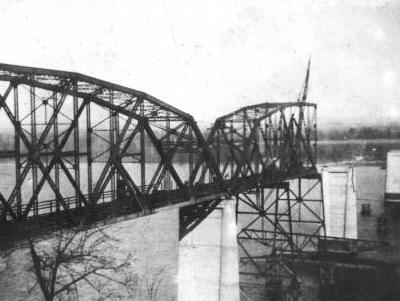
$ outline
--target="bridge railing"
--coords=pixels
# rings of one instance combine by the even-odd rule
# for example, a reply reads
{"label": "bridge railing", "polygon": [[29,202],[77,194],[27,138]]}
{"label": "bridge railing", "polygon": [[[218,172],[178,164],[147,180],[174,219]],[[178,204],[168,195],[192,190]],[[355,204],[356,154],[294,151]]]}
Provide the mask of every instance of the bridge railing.
{"label": "bridge railing", "polygon": [[[59,199],[50,199],[39,202],[38,207],[38,215],[42,216],[60,212],[64,211],[62,203],[70,209],[81,208],[84,206],[76,196],[71,196]],[[98,197],[99,201],[98,204],[102,204],[106,203],[111,202],[112,198],[116,195],[116,191],[105,191]],[[36,215],[32,213],[27,216],[28,220]],[[22,205],[22,210],[25,210],[28,204],[24,204],[26,205]],[[10,209],[17,210],[17,206],[13,205]],[[90,198],[90,196],[86,194],[84,197]],[[0,208],[2,207],[0,204]]]}

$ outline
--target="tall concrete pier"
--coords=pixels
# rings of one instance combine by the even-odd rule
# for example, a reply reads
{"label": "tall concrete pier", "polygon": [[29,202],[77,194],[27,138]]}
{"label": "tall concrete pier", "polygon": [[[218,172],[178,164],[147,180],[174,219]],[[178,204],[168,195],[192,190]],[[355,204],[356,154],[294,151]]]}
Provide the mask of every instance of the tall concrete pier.
{"label": "tall concrete pier", "polygon": [[395,202],[400,203],[400,150],[392,150],[387,153],[387,166],[386,173],[385,196],[385,201],[390,202]]}
{"label": "tall concrete pier", "polygon": [[178,301],[190,301],[239,301],[239,268],[237,242],[237,235],[235,209],[232,201],[226,201],[194,230],[181,240],[179,250],[178,289]]}
{"label": "tall concrete pier", "polygon": [[221,254],[220,293],[219,301],[239,301],[239,266],[238,257],[237,234],[236,220],[234,203],[231,201],[226,201],[222,207],[221,242]]}
{"label": "tall concrete pier", "polygon": [[357,239],[357,203],[354,168],[346,167],[329,167],[322,170],[323,178],[324,200],[326,235],[329,236]]}

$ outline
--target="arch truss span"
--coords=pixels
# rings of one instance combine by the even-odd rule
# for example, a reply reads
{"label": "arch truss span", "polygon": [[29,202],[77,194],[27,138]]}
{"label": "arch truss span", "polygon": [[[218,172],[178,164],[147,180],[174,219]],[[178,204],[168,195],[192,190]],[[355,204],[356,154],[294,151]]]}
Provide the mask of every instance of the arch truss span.
{"label": "arch truss span", "polygon": [[217,182],[223,181],[221,174],[195,121],[192,116],[175,108],[148,94],[78,73],[0,64],[0,115],[3,143],[0,152],[5,167],[4,184],[0,188],[0,219],[2,223],[44,218],[58,220],[61,213],[70,220],[86,218],[100,218],[110,214],[150,211],[166,204],[183,202],[201,196],[201,188],[195,185],[200,175],[195,174],[194,166],[196,161],[205,162],[205,172]]}

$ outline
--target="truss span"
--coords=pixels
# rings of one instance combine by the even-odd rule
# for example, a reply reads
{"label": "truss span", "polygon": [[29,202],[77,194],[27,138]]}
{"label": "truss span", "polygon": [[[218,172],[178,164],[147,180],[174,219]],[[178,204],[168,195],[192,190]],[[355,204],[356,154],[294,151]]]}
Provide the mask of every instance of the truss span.
{"label": "truss span", "polygon": [[[287,103],[266,103],[245,107],[217,119],[208,137],[207,142],[213,153],[220,171],[225,180],[231,182],[232,189],[237,186],[233,184],[244,178],[252,178],[266,183],[283,180],[295,176],[316,173],[316,146],[317,138],[316,105],[311,103],[299,102]],[[197,162],[196,169],[200,169],[206,162]],[[204,172],[200,178],[204,178]]]}
{"label": "truss span", "polygon": [[0,118],[5,142],[0,149],[0,154],[7,167],[4,178],[4,185],[0,186],[0,222],[5,232],[17,225],[34,223],[38,225],[65,222],[74,224],[133,213],[140,215],[150,213],[156,208],[178,203],[182,206],[180,218],[180,233],[181,237],[193,229],[225,198],[235,197],[242,199],[256,191],[256,199],[261,190],[281,185],[283,181],[299,177],[313,177],[316,173],[316,105],[304,102],[282,103],[266,103],[245,107],[217,119],[206,141],[192,116],[146,93],[78,73],[0,64]]}
{"label": "truss span", "polygon": [[0,218],[4,224],[52,216],[57,220],[61,213],[71,220],[89,217],[103,208],[101,215],[119,210],[119,214],[150,211],[156,207],[187,201],[194,197],[205,197],[204,191],[193,172],[195,162],[201,160],[205,162],[209,173],[215,180],[214,195],[221,192],[222,178],[205,141],[192,116],[148,94],[78,73],[10,65],[0,64],[0,115],[4,137],[8,141],[0,150],[0,156],[7,159],[6,183],[0,190]]}

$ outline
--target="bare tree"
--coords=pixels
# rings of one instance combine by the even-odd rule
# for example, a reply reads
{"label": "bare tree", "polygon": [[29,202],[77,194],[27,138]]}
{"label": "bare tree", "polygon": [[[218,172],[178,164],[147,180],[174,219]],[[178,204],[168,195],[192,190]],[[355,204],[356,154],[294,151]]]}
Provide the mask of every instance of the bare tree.
{"label": "bare tree", "polygon": [[129,269],[132,259],[131,255],[123,259],[117,259],[114,255],[115,245],[117,241],[105,233],[104,228],[93,230],[66,230],[58,232],[55,239],[48,246],[44,243],[39,243],[32,239],[28,240],[32,264],[30,271],[34,276],[35,282],[29,293],[38,286],[46,301],[59,300],[64,298],[77,300],[79,297],[79,292],[78,288],[86,284],[85,288],[94,290],[98,295],[100,299],[119,299],[125,297],[132,292],[133,288],[132,282],[134,279]]}
{"label": "bare tree", "polygon": [[156,301],[159,288],[162,282],[165,272],[165,270],[163,269],[157,273],[151,277],[152,278],[146,280],[146,285],[147,297],[149,301]]}

